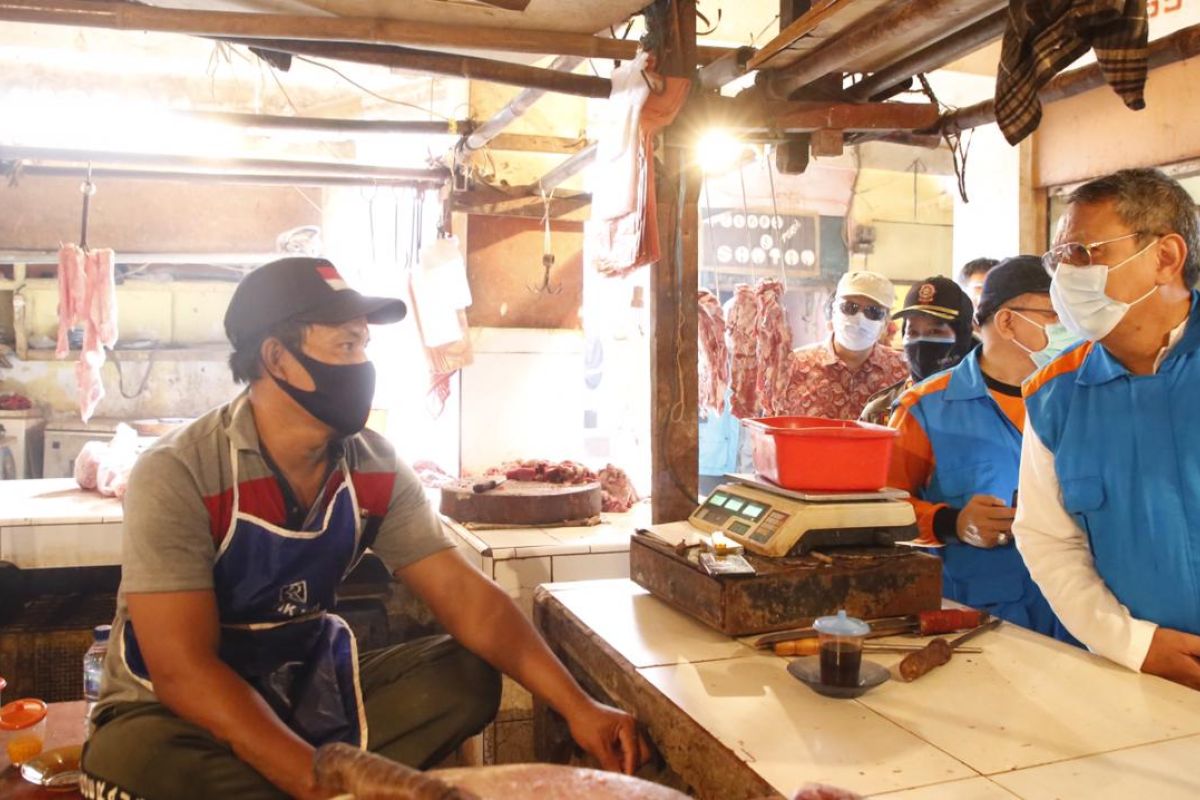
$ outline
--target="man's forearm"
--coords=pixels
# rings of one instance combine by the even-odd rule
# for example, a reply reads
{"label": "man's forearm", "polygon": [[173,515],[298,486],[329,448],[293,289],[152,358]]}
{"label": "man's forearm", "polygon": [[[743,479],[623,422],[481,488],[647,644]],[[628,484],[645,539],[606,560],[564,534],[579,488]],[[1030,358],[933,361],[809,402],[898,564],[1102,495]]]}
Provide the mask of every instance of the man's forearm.
{"label": "man's forearm", "polygon": [[462,604],[454,619],[444,621],[450,631],[462,644],[517,681],[537,697],[568,718],[592,701],[551,651],[544,640],[508,595],[491,581],[482,580],[470,593],[470,601]]}
{"label": "man's forearm", "polygon": [[154,676],[156,693],[163,703],[182,718],[207,730],[216,738],[229,744],[238,758],[255,768],[274,785],[296,797],[316,797],[312,783],[312,747],[287,727],[254,689],[223,662],[215,657],[176,676]]}

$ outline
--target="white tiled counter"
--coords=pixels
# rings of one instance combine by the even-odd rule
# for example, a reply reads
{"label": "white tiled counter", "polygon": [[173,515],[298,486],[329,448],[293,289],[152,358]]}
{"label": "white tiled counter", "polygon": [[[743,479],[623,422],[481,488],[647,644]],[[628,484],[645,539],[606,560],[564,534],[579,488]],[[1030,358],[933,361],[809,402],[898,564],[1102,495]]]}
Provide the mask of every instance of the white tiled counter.
{"label": "white tiled counter", "polygon": [[[1184,799],[1200,797],[1200,693],[1155,677],[1131,672],[1091,654],[1007,623],[975,640],[983,653],[954,655],[950,663],[909,684],[892,680],[854,700],[833,700],[816,694],[786,671],[787,660],[727,637],[678,612],[626,579],[544,587],[539,604],[552,604],[554,619],[575,619],[570,628],[602,640],[609,656],[589,655],[629,671],[644,691],[626,693],[623,700],[651,693],[668,704],[645,701],[644,724],[660,731],[685,718],[697,724],[709,753],[719,753],[785,797],[807,781],[833,784],[867,796],[912,800]],[[873,653],[869,658],[891,668],[902,656]],[[716,796],[699,785],[697,797]]]}
{"label": "white tiled counter", "polygon": [[527,615],[531,613],[533,592],[539,584],[614,578],[628,578],[630,539],[634,529],[650,524],[651,510],[649,501],[642,501],[625,513],[602,513],[600,525],[591,526],[544,528],[513,528],[474,530],[443,516],[443,523],[463,556],[510,593]]}
{"label": "white tiled counter", "polygon": [[72,478],[0,481],[0,559],[24,569],[118,565],[120,561],[123,512],[121,501],[90,491],[81,490]]}

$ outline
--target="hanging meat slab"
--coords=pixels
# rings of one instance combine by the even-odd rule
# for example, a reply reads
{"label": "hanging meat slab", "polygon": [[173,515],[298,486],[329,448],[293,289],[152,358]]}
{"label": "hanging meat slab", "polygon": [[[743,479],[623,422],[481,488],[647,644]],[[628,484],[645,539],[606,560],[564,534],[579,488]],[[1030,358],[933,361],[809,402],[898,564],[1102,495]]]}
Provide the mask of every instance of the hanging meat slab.
{"label": "hanging meat slab", "polygon": [[732,413],[739,418],[748,418],[758,416],[757,381],[758,367],[757,354],[757,332],[758,304],[753,288],[746,284],[738,284],[726,315],[727,344],[731,357]]}
{"label": "hanging meat slab", "polygon": [[725,396],[730,384],[730,354],[725,339],[725,318],[718,299],[711,291],[700,289],[698,295],[699,310],[698,319],[698,340],[699,362],[698,369],[700,406],[717,414],[724,413]]}

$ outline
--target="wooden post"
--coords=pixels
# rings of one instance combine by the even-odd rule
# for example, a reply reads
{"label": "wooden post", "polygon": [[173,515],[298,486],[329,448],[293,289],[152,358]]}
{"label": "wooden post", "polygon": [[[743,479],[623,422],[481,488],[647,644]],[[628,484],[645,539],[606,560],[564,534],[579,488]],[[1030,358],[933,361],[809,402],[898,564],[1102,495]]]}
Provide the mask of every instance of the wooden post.
{"label": "wooden post", "polygon": [[[695,507],[698,497],[698,385],[697,366],[698,208],[700,177],[687,139],[678,135],[682,127],[678,121],[664,132],[665,152],[664,167],[658,175],[657,198],[662,258],[651,269],[651,292],[652,516],[655,523],[685,519]],[[696,69],[696,0],[673,0],[664,37],[663,71],[669,75],[694,78]]]}

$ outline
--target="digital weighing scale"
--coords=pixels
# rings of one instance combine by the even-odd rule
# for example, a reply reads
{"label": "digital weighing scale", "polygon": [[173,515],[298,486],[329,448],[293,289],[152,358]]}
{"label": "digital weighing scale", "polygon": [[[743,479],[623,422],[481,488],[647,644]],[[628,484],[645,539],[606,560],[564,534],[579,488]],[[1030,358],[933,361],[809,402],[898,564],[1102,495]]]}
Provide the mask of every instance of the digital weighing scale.
{"label": "digital weighing scale", "polygon": [[721,532],[743,545],[749,551],[763,556],[778,557],[803,554],[813,549],[840,546],[891,546],[897,542],[915,539],[918,535],[914,510],[905,491],[892,489],[857,493],[824,493],[787,490],[756,476],[741,474],[728,474],[730,481],[717,487],[689,517],[689,523],[705,533]]}

